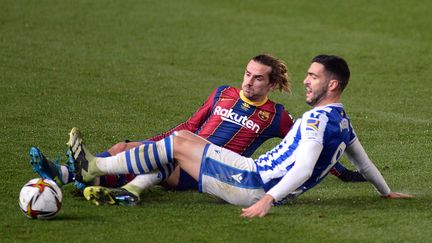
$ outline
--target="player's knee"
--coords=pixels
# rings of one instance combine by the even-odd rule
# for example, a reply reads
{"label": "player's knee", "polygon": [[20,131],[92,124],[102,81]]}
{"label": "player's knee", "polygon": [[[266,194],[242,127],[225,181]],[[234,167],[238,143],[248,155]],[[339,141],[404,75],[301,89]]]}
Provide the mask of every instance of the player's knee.
{"label": "player's knee", "polygon": [[114,145],[108,150],[111,155],[115,155],[126,150],[127,147],[127,143],[125,142],[120,142]]}
{"label": "player's knee", "polygon": [[180,136],[177,136],[173,138],[173,149],[174,153],[178,153],[182,152],[185,142],[184,138]]}
{"label": "player's knee", "polygon": [[180,137],[186,138],[192,136],[193,133],[187,130],[179,130],[181,131],[177,131],[177,136]]}
{"label": "player's knee", "polygon": [[189,142],[185,137],[177,136],[175,136],[173,142],[173,150],[175,157],[179,157],[185,154],[186,151],[188,150]]}

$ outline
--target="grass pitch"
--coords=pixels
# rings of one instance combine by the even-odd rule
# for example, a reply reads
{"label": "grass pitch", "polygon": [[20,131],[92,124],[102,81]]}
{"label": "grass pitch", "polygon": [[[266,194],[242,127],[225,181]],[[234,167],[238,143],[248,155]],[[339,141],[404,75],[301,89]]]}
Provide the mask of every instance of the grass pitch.
{"label": "grass pitch", "polygon": [[[431,89],[432,33],[430,29],[430,1],[302,1],[73,1],[22,1],[0,0],[0,58],[1,166],[0,175],[2,187],[0,238],[2,242],[97,242],[117,242],[126,240],[133,242],[204,241],[375,242],[430,242],[431,202]],[[338,54],[346,58],[352,70],[352,78],[342,99],[366,151],[383,173],[392,190],[416,194],[414,200],[386,200],[379,198],[369,184],[346,184],[330,176],[321,184],[291,204],[273,209],[268,217],[250,220],[239,218],[240,208],[195,192],[168,192],[156,187],[143,195],[143,203],[136,207],[96,207],[71,194],[72,186],[65,186],[63,206],[57,218],[49,221],[28,220],[21,213],[17,202],[20,187],[35,175],[28,164],[28,149],[35,144],[51,158],[64,153],[69,129],[74,126],[80,127],[91,151],[102,151],[122,139],[143,139],[166,130],[189,117],[215,87],[224,84],[239,86],[246,63],[257,53],[271,53],[286,61],[293,78],[293,93],[290,97],[277,93],[270,97],[283,104],[296,118],[309,108],[304,102],[303,79],[311,58],[320,53]],[[261,147],[257,154],[269,149],[278,142],[274,140]]]}

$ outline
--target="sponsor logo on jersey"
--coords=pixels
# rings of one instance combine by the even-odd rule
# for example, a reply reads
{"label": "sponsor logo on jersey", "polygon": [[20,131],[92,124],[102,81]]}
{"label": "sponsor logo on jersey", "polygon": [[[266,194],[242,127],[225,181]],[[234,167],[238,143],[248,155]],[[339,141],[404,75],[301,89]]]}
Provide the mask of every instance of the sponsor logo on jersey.
{"label": "sponsor logo on jersey", "polygon": [[318,119],[310,118],[308,120],[307,118],[306,131],[318,131],[319,125],[319,121]]}
{"label": "sponsor logo on jersey", "polygon": [[248,103],[244,102],[243,101],[241,108],[246,111],[249,109],[250,109],[250,105]]}
{"label": "sponsor logo on jersey", "polygon": [[216,115],[220,116],[222,120],[239,125],[239,126],[250,129],[256,133],[259,133],[260,129],[260,126],[253,121],[249,119],[248,120],[248,116],[242,116],[238,114],[232,109],[226,109],[219,106],[215,106],[217,107],[214,110],[214,115]]}
{"label": "sponsor logo on jersey", "polygon": [[270,115],[270,113],[265,111],[259,111],[258,115],[261,120],[266,121],[269,119]]}
{"label": "sponsor logo on jersey", "polygon": [[345,129],[349,130],[349,124],[348,120],[344,118],[344,119],[341,120],[339,124],[340,128],[340,132],[341,132]]}

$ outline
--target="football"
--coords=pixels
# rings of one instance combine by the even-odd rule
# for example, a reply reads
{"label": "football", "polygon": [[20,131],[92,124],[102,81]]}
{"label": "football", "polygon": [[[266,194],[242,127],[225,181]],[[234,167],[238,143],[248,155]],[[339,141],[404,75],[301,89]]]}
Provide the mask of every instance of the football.
{"label": "football", "polygon": [[60,210],[62,203],[62,191],[54,181],[48,179],[36,178],[27,182],[22,188],[20,192],[19,199],[19,205],[23,213],[28,217],[34,219],[51,219],[55,217]]}

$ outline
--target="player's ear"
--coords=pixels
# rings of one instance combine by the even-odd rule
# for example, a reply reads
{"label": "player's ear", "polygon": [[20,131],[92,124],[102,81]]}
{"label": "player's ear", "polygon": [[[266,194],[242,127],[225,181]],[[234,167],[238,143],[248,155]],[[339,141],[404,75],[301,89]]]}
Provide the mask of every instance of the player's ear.
{"label": "player's ear", "polygon": [[331,90],[335,90],[339,88],[339,82],[340,81],[333,79],[329,81],[328,88]]}

